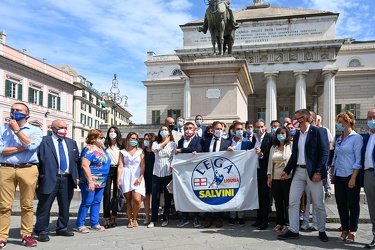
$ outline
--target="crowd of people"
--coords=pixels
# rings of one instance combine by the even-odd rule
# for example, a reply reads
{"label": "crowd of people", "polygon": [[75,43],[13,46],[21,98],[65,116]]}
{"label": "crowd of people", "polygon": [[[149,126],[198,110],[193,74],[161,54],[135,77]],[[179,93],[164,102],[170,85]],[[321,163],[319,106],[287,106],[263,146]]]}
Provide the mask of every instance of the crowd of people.
{"label": "crowd of people", "polygon": [[[79,187],[81,194],[81,202],[75,224],[75,231],[86,235],[91,230],[101,231],[118,226],[116,221],[117,211],[110,207],[111,199],[121,193],[126,199],[127,228],[139,227],[138,214],[143,201],[145,213],[143,224],[150,228],[157,226],[160,209],[162,205],[162,227],[168,226],[170,213],[173,209],[173,195],[169,187],[172,181],[172,160],[176,154],[244,150],[254,150],[258,158],[257,178],[259,207],[256,219],[252,226],[262,231],[269,227],[269,213],[273,200],[276,208],[276,222],[272,231],[282,233],[276,237],[281,240],[298,239],[300,230],[308,229],[310,214],[310,201],[312,205],[312,229],[318,231],[319,239],[324,242],[328,241],[325,224],[326,218],[324,199],[331,196],[330,185],[334,184],[335,194],[341,225],[341,234],[338,239],[348,244],[355,242],[360,212],[360,188],[364,187],[368,204],[374,239],[366,247],[375,247],[375,107],[367,112],[368,133],[362,136],[355,132],[356,119],[349,110],[338,114],[336,118],[337,136],[334,140],[329,130],[321,125],[321,117],[306,109],[296,110],[293,121],[286,117],[282,123],[276,120],[269,123],[271,130],[267,131],[265,121],[261,119],[254,122],[233,121],[226,131],[226,124],[218,121],[206,126],[201,115],[197,115],[194,121],[185,121],[181,116],[175,120],[169,116],[157,133],[145,133],[142,146],[138,133],[129,132],[124,140],[117,126],[111,126],[106,133],[97,129],[90,130],[86,138],[86,146],[79,152],[76,141],[67,137],[67,124],[59,118],[51,123],[51,135],[43,136],[42,131],[26,122],[31,114],[28,106],[21,102],[11,105],[11,120],[0,128],[0,249],[6,247],[10,226],[11,211],[17,184],[20,192],[22,244],[28,247],[36,246],[38,241],[49,242],[49,227],[51,206],[56,198],[59,210],[56,228],[56,236],[74,237],[74,232],[68,229],[70,206],[75,188]],[[202,216],[196,211],[180,211],[181,218],[176,227],[183,227],[189,224],[189,212],[193,212],[193,226],[208,228],[212,226],[216,217],[215,227],[219,228],[224,226],[224,212],[229,212],[229,225],[245,225],[244,211],[222,211],[215,214],[208,212],[204,214],[204,223],[200,223]],[[33,227],[33,198],[37,194],[36,223]],[[103,209],[104,224],[100,225],[100,205]],[[90,226],[86,226],[86,217],[90,211]]]}

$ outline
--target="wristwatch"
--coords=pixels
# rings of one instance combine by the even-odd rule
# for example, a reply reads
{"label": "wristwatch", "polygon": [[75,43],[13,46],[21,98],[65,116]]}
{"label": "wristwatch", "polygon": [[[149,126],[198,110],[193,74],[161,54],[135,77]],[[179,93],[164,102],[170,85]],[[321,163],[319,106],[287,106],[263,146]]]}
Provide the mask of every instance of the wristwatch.
{"label": "wristwatch", "polygon": [[21,131],[17,130],[12,131],[15,133],[13,134],[17,134],[16,135]]}

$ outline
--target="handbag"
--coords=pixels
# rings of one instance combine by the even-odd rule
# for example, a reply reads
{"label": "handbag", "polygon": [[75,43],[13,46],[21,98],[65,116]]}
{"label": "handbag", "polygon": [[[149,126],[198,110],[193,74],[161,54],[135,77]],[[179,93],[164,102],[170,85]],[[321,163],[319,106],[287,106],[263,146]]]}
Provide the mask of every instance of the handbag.
{"label": "handbag", "polygon": [[112,198],[109,205],[110,210],[117,213],[123,209],[126,202],[126,199],[124,197],[121,189],[118,189],[117,192],[116,196],[112,197]]}

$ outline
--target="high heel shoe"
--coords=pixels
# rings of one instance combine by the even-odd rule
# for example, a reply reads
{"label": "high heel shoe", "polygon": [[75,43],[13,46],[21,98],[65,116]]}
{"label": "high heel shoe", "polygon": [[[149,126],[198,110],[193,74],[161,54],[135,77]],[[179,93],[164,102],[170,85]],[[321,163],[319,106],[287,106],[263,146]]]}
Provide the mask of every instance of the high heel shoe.
{"label": "high heel shoe", "polygon": [[110,226],[112,227],[116,227],[117,225],[116,220],[116,216],[112,216],[111,218],[111,222]]}
{"label": "high heel shoe", "polygon": [[354,232],[350,232],[347,237],[345,243],[350,244],[354,243],[355,241],[355,234]]}
{"label": "high heel shoe", "polygon": [[346,241],[349,234],[349,231],[342,231],[341,235],[338,239],[341,241]]}

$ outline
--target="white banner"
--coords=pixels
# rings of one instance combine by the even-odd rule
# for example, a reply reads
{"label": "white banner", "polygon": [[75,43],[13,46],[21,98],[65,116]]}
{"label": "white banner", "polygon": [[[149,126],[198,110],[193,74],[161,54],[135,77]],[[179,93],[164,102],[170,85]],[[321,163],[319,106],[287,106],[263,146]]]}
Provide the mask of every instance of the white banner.
{"label": "white banner", "polygon": [[249,210],[258,209],[257,173],[258,157],[253,149],[249,151],[223,151],[211,153],[201,153],[194,155],[187,153],[182,153],[175,155],[172,163],[173,169],[173,194],[175,205],[177,210],[183,212],[212,212]]}

